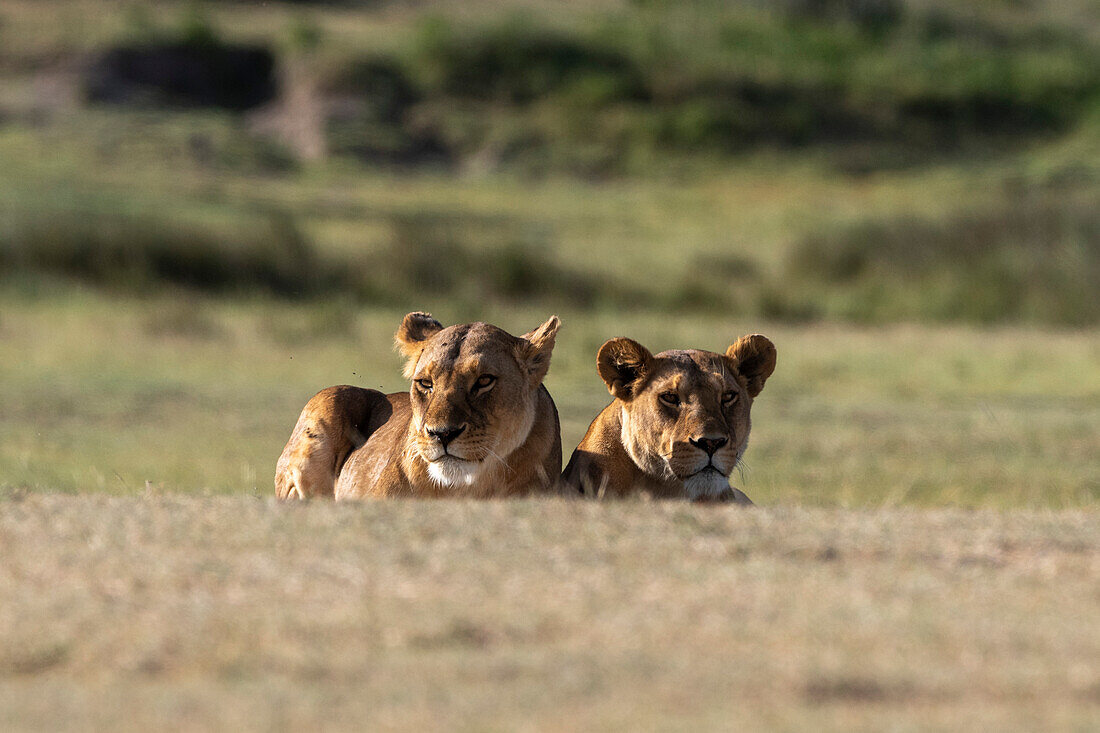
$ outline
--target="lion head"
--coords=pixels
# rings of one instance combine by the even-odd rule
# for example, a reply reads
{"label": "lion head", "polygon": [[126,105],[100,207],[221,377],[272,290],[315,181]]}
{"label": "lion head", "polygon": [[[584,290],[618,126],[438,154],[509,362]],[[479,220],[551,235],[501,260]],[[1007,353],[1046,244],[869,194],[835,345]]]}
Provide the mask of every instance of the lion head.
{"label": "lion head", "polygon": [[497,327],[481,322],[444,327],[427,313],[408,313],[395,335],[397,349],[406,357],[405,376],[411,380],[410,397],[412,411],[410,447],[427,463],[430,478],[441,486],[471,486],[490,464],[504,464],[504,458],[524,444],[534,425],[538,394],[549,367],[550,359],[560,322],[556,315],[524,336],[515,337]]}
{"label": "lion head", "polygon": [[628,338],[611,339],[601,347],[597,359],[599,373],[613,396],[621,403],[621,442],[632,460],[649,477],[662,482],[682,482],[688,499],[718,496],[729,489],[729,475],[738,464],[747,446],[750,429],[750,408],[776,366],[776,349],[770,340],[760,334],[742,337],[722,354],[698,350],[672,350],[653,355],[642,345]]}

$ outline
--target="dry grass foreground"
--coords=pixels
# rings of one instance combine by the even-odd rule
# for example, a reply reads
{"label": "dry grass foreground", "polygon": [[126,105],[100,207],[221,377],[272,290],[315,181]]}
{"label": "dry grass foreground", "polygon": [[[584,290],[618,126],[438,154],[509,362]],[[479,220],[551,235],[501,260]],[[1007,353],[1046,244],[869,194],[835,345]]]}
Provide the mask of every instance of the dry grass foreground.
{"label": "dry grass foreground", "polygon": [[293,729],[616,730],[663,729],[1096,729],[1100,714],[1100,514],[1092,512],[839,511],[783,507],[753,510],[636,503],[602,505],[560,501],[281,506],[268,499],[9,495],[0,505],[0,724],[3,730]]}

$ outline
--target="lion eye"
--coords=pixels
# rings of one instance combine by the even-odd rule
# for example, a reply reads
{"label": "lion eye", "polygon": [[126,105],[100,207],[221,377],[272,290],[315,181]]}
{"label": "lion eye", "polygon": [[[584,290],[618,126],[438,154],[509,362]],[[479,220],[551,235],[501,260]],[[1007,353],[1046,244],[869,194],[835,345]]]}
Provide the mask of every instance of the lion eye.
{"label": "lion eye", "polygon": [[722,394],[722,403],[725,405],[731,405],[737,402],[739,395],[738,393],[731,391]]}
{"label": "lion eye", "polygon": [[433,386],[432,380],[428,379],[417,379],[416,383],[422,390],[427,391],[431,391]]}
{"label": "lion eye", "polygon": [[667,392],[662,394],[658,397],[662,402],[670,406],[676,407],[680,405],[681,401],[678,395],[674,392]]}
{"label": "lion eye", "polygon": [[478,392],[486,390],[494,384],[496,380],[495,376],[486,374],[479,377],[474,384],[474,392]]}

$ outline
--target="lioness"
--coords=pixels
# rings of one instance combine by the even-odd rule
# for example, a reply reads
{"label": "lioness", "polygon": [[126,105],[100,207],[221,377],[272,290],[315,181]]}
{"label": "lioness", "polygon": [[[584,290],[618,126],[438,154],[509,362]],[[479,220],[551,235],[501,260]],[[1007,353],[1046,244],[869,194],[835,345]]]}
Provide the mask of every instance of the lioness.
{"label": "lioness", "polygon": [[730,486],[728,477],[745,452],[750,430],[750,407],[776,366],[776,349],[770,340],[760,334],[742,337],[723,354],[697,350],[674,350],[652,355],[644,346],[628,338],[615,338],[603,344],[596,359],[599,373],[615,399],[595,418],[564,471],[563,479],[567,487],[588,495],[622,497],[637,492],[657,497],[752,503],[744,493]]}
{"label": "lioness", "polygon": [[278,498],[484,497],[516,495],[555,487],[562,460],[559,422],[555,404],[543,384],[560,323],[555,315],[533,331],[517,338],[494,326],[480,322],[444,327],[427,313],[408,313],[395,335],[397,349],[407,358],[404,375],[411,380],[410,392],[391,394],[346,385],[323,389],[307,403],[278,462],[274,481]]}

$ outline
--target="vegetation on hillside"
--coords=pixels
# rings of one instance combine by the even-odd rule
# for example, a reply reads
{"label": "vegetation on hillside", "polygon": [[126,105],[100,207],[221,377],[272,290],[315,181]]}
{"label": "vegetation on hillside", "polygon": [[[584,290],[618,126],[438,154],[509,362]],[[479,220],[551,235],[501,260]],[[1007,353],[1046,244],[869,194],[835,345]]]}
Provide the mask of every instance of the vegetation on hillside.
{"label": "vegetation on hillside", "polygon": [[[288,31],[291,43],[269,41],[268,54],[279,56],[282,67],[307,67],[305,75],[284,76],[284,84],[307,84],[315,90],[316,120],[333,153],[351,155],[367,162],[460,165],[473,158],[530,173],[565,171],[594,177],[644,171],[663,156],[725,156],[762,146],[798,149],[816,145],[873,144],[880,158],[862,160],[864,167],[909,163],[968,150],[982,142],[1063,133],[1100,101],[1100,56],[1089,29],[1036,18],[1014,24],[947,3],[803,1],[771,4],[694,2],[646,3],[606,11],[583,24],[550,23],[528,11],[462,21],[432,13],[413,20],[403,43],[384,49],[327,53],[323,30],[301,22]],[[177,28],[146,22],[103,51],[87,72],[84,86],[91,100],[252,107],[270,97],[270,65],[252,61],[262,49],[228,40],[212,17],[191,12]]]}
{"label": "vegetation on hillside", "polygon": [[[646,1],[564,5],[447,3],[383,13],[379,6],[337,3],[133,3],[94,17],[76,0],[47,5],[16,3],[1,12],[0,146],[9,165],[0,172],[0,265],[6,278],[57,276],[141,293],[157,283],[201,291],[392,304],[419,288],[451,302],[567,303],[588,308],[639,306],[654,312],[736,312],[789,320],[1033,322],[1076,326],[1100,323],[1100,307],[1091,295],[1100,263],[1095,202],[1100,196],[1100,16],[1092,3],[1074,1],[951,3],[939,0]],[[645,199],[678,201],[600,215],[596,202],[621,186],[646,187]],[[761,216],[707,192],[728,185],[753,197],[774,188]],[[548,185],[585,191],[531,211],[524,194]],[[379,186],[410,194],[364,204],[354,191]],[[825,209],[797,191],[832,186]],[[453,193],[426,206],[416,192],[446,188]],[[468,205],[481,189],[499,196],[493,204]],[[868,209],[868,197],[900,203]]]}

